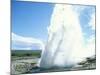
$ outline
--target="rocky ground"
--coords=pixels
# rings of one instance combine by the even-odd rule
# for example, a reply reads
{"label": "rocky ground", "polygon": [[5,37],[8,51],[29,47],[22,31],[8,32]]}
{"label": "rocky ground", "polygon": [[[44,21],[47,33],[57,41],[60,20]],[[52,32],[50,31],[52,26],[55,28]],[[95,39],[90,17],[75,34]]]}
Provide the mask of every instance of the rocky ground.
{"label": "rocky ground", "polygon": [[24,59],[26,58],[22,59],[18,59],[11,62],[11,74],[20,74],[24,73],[29,72],[32,68],[37,66],[37,61],[40,59],[36,58],[33,58],[29,57],[31,58],[27,57],[29,58]]}
{"label": "rocky ground", "polygon": [[87,58],[83,61],[74,66],[75,67],[68,68],[64,67],[66,68],[57,68],[45,69],[41,69],[38,67],[37,66],[38,64],[37,63],[39,60],[39,58],[33,58],[31,57],[29,58],[30,57],[22,59],[18,60],[20,59],[14,60],[13,59],[12,63],[11,69],[12,68],[11,74],[20,74],[31,73],[35,73],[48,72],[64,71],[68,71],[81,70],[86,70],[95,69],[96,67],[96,57],[94,56]]}
{"label": "rocky ground", "polygon": [[[76,65],[78,66],[72,69],[80,70],[85,70],[85,69],[87,70],[92,69],[96,69],[96,56],[95,55],[90,57],[89,57],[84,60]],[[78,69],[76,69],[76,68],[77,68]]]}

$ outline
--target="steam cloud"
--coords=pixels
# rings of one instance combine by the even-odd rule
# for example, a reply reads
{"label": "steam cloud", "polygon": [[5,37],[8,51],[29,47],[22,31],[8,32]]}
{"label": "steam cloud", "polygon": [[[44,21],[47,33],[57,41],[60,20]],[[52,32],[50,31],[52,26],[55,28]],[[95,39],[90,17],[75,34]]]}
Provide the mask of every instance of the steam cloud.
{"label": "steam cloud", "polygon": [[[82,30],[79,19],[79,15],[80,13],[74,11],[76,10],[73,10],[73,6],[71,5],[56,4],[53,11],[50,25],[48,28],[48,36],[49,34],[48,42],[44,51],[42,54],[41,62],[40,63],[40,67],[47,68],[49,68],[55,66],[60,67],[71,66],[81,61],[85,58],[91,56],[95,54],[95,39],[96,38],[92,37],[88,40],[88,43],[86,43],[84,42],[84,38]],[[95,17],[91,17],[89,24],[92,26],[94,26],[95,23],[93,22],[96,20],[92,19]]]}

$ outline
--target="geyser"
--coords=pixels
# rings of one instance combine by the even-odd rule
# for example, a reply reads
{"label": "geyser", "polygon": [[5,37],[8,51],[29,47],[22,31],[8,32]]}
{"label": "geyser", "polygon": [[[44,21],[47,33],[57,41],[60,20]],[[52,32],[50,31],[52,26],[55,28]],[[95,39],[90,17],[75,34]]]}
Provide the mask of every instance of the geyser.
{"label": "geyser", "polygon": [[73,9],[72,5],[56,4],[52,13],[50,24],[49,28],[48,29],[48,40],[45,48],[43,52],[42,51],[42,56],[40,62],[40,67],[43,68],[61,67],[69,67],[75,65],[76,63],[81,61],[85,56],[86,50],[84,50],[83,43],[83,38],[84,40],[81,27],[79,22],[78,15]]}

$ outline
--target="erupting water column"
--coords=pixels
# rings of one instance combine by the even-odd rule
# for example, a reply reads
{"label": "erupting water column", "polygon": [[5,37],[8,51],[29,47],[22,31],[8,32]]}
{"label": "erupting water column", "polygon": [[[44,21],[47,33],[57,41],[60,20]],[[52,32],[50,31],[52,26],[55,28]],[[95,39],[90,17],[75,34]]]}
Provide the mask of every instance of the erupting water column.
{"label": "erupting water column", "polygon": [[78,20],[78,16],[73,10],[72,5],[56,4],[53,11],[51,19],[51,21],[50,25],[48,29],[48,40],[44,51],[43,51],[40,63],[40,67],[43,68],[61,67],[68,67],[72,66],[78,62],[79,62],[82,57],[82,52],[83,52],[82,50],[83,38],[81,29],[80,24]]}

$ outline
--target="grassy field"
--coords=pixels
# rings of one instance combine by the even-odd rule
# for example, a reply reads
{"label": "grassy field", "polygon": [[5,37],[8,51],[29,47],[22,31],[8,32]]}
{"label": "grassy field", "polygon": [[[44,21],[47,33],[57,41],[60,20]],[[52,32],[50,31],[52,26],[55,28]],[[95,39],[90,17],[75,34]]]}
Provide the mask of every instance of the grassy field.
{"label": "grassy field", "polygon": [[14,62],[12,61],[27,59],[25,60],[30,59],[40,58],[41,56],[41,50],[11,50],[11,61]]}
{"label": "grassy field", "polygon": [[36,57],[41,57],[41,50],[11,50],[11,56],[14,57],[31,57],[29,56]]}

